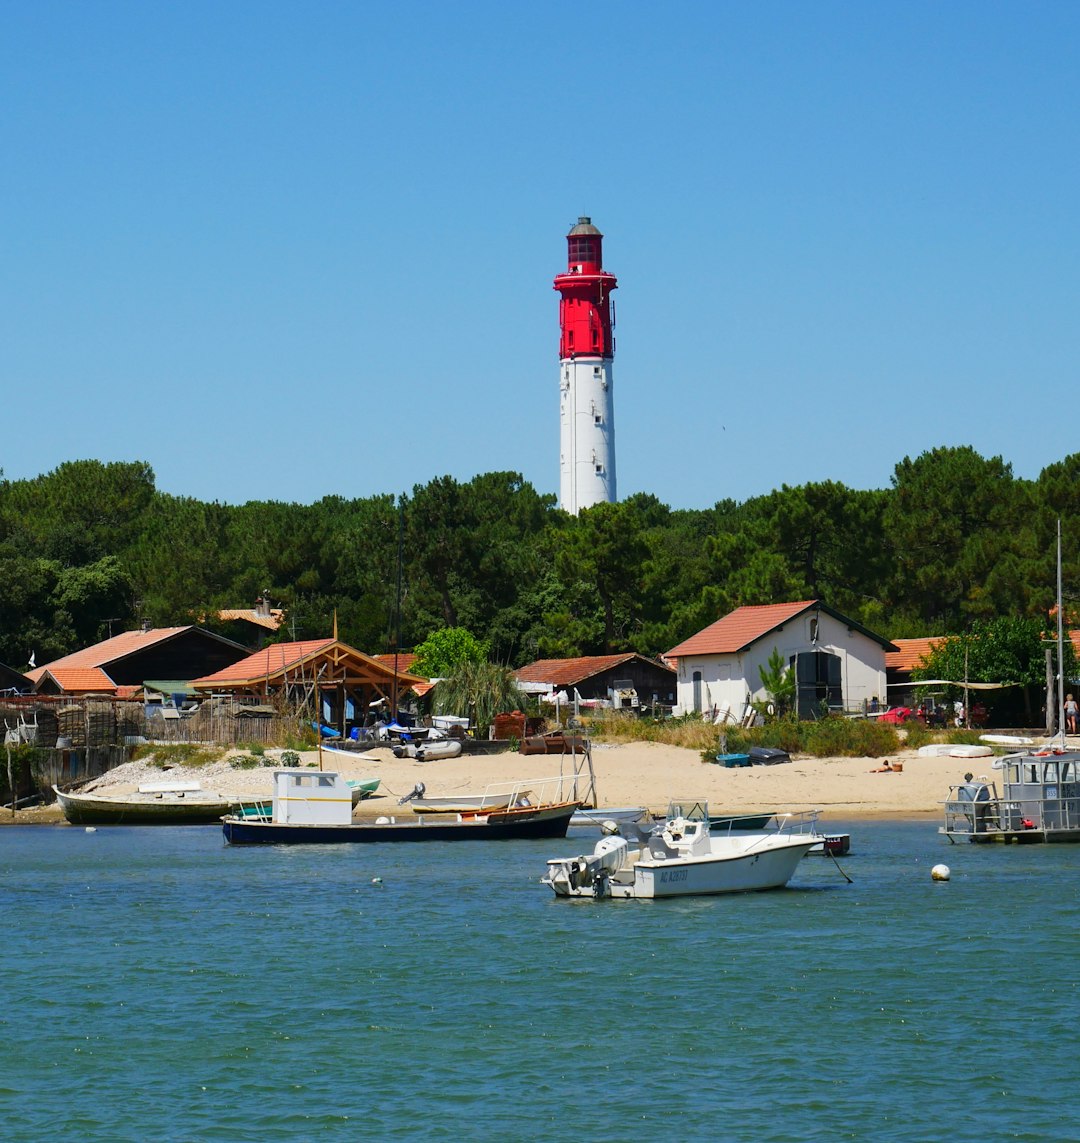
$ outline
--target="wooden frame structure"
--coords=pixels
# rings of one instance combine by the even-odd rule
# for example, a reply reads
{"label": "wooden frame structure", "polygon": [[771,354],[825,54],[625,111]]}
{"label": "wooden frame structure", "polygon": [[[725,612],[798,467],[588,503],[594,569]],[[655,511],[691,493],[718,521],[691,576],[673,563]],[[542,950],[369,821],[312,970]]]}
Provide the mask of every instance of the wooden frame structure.
{"label": "wooden frame structure", "polygon": [[[393,668],[335,638],[272,644],[228,667],[191,683],[199,693],[276,700],[290,708],[302,711],[308,707],[320,723],[332,722],[334,728],[344,737],[352,725],[362,725],[372,704],[384,700],[389,704],[406,691],[415,687],[426,690],[430,685],[429,680]],[[322,707],[328,702],[332,712],[330,720],[324,720]],[[346,716],[350,703],[355,711],[352,718]]]}

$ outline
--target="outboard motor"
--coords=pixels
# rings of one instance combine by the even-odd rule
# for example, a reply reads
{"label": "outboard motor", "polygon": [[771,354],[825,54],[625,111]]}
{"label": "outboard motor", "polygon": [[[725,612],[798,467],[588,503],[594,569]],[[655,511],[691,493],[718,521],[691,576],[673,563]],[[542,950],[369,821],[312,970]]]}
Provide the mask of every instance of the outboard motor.
{"label": "outboard motor", "polygon": [[418,798],[422,798],[426,790],[424,783],[418,782],[410,793],[400,798],[398,804],[402,805]]}

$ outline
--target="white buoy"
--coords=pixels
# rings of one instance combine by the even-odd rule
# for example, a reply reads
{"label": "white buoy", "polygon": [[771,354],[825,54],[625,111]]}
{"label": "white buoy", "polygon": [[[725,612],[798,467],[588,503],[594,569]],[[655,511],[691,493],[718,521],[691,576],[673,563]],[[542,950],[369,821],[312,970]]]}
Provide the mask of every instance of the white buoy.
{"label": "white buoy", "polygon": [[383,883],[383,879],[380,877],[375,877],[371,879],[371,884],[376,885],[380,885]]}
{"label": "white buoy", "polygon": [[951,872],[948,866],[944,864],[936,864],[931,871],[931,876],[934,881],[949,881]]}
{"label": "white buoy", "polygon": [[92,833],[96,832],[96,827],[90,826],[85,827],[85,833]]}

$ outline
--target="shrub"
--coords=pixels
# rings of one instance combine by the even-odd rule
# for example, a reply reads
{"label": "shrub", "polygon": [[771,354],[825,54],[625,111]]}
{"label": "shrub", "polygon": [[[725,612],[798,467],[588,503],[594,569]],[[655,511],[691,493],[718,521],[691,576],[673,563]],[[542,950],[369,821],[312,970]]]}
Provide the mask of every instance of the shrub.
{"label": "shrub", "polygon": [[133,755],[135,759],[146,759],[148,765],[160,769],[164,769],[175,766],[182,766],[191,768],[204,766],[219,760],[223,754],[222,750],[193,743],[177,743],[175,744],[148,744],[137,747]]}
{"label": "shrub", "polygon": [[907,748],[915,749],[936,739],[936,735],[923,723],[917,720],[913,720],[904,724],[904,741]]}
{"label": "shrub", "polygon": [[879,757],[896,752],[900,744],[896,729],[893,725],[870,720],[831,717],[815,721],[800,722],[792,718],[783,718],[762,727],[747,729],[737,726],[726,726],[718,735],[717,728],[711,728],[715,737],[711,746],[702,750],[703,761],[713,762],[722,742],[727,753],[746,753],[754,746],[776,748],[792,753],[809,754],[818,757],[853,756]]}
{"label": "shrub", "polygon": [[241,770],[246,770],[255,768],[261,765],[260,759],[247,755],[239,755],[230,759],[229,764],[230,768]]}
{"label": "shrub", "polygon": [[300,761],[300,756],[296,751],[289,749],[283,751],[280,757],[280,765],[287,767],[295,767],[299,765]]}
{"label": "shrub", "polygon": [[980,740],[980,731],[966,728],[954,728],[946,733],[944,737],[946,742],[957,744],[978,745],[983,745]]}

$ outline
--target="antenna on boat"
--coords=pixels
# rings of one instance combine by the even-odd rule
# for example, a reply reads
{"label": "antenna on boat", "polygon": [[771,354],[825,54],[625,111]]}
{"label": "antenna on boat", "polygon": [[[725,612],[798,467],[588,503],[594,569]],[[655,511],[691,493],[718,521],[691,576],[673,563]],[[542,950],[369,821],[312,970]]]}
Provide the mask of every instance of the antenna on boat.
{"label": "antenna on boat", "polygon": [[1061,521],[1059,516],[1057,523],[1057,637],[1058,665],[1058,735],[1062,749],[1066,747],[1064,712],[1064,664],[1062,569],[1061,540]]}

